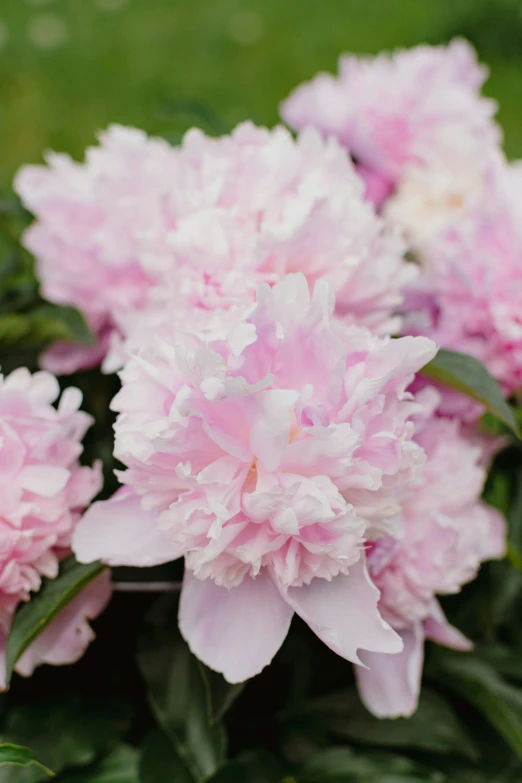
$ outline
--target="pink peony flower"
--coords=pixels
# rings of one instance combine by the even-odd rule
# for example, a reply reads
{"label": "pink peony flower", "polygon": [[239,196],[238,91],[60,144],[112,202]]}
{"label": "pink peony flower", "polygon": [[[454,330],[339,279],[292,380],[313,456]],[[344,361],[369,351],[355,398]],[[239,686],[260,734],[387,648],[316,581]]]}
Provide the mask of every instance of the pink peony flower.
{"label": "pink peony flower", "polygon": [[412,165],[407,168],[401,181],[382,209],[383,215],[394,224],[400,227],[410,248],[422,259],[425,251],[449,228],[467,216],[488,193],[500,157],[499,150],[492,146],[489,150],[479,150],[469,137],[459,144],[454,138],[452,153],[449,149],[443,160],[434,158],[429,166]]}
{"label": "pink peony flower", "polygon": [[17,190],[38,219],[25,235],[25,245],[36,255],[44,296],[53,301],[75,305],[84,313],[100,341],[93,350],[58,344],[45,355],[45,365],[57,372],[68,372],[100,361],[110,351],[104,365],[107,372],[119,367],[127,351],[164,322],[170,330],[173,319],[183,332],[190,318],[190,330],[208,332],[206,321],[215,310],[222,312],[254,301],[256,286],[265,281],[272,284],[289,272],[302,271],[311,283],[329,273],[337,294],[338,315],[383,334],[398,330],[403,288],[415,278],[416,267],[403,261],[404,246],[396,230],[388,229],[363,200],[361,184],[345,151],[333,140],[325,142],[312,130],[295,139],[282,127],[269,131],[245,122],[229,136],[213,139],[196,130],[189,131],[178,150],[132,129],[114,127],[101,137],[101,147],[87,151],[86,164],[78,164],[63,156],[49,156],[49,167],[23,167],[16,181]]}
{"label": "pink peony flower", "polygon": [[358,649],[396,653],[402,642],[376,610],[379,594],[367,575],[364,552],[365,541],[395,530],[402,499],[424,459],[423,448],[412,441],[414,426],[409,417],[423,409],[405,390],[415,372],[435,355],[435,344],[424,338],[383,339],[360,327],[332,320],[336,300],[327,280],[318,281],[311,301],[306,277],[299,273],[259,288],[255,308],[236,321],[224,338],[204,342],[195,335],[158,341],[131,359],[121,374],[123,386],[112,405],[117,412],[115,455],[128,468],[119,474],[125,486],[109,502],[93,504],[74,534],[74,550],[82,563],[99,558],[110,564],[151,565],[185,555],[185,577],[180,606],[180,628],[194,653],[233,683],[249,678],[268,664],[282,643],[296,611],[328,646],[351,661],[358,662]]}
{"label": "pink peony flower", "polygon": [[362,197],[362,187],[345,152],[332,140],[325,142],[313,131],[304,132],[296,141],[283,127],[270,131],[244,123],[229,136],[213,139],[194,129],[187,134],[179,151],[177,188],[175,194],[177,221],[167,237],[173,259],[166,265],[164,256],[150,253],[146,262],[163,281],[150,291],[147,306],[140,315],[129,311],[120,320],[121,331],[127,338],[122,354],[121,343],[116,338],[105,364],[107,371],[118,367],[126,353],[131,353],[150,333],[154,339],[161,325],[183,331],[187,328],[205,337],[218,333],[224,319],[236,318],[233,311],[254,300],[256,286],[264,282],[272,284],[288,273],[302,271],[311,284],[327,272],[333,282],[337,299],[337,314],[350,323],[358,323],[384,334],[398,330],[403,288],[416,277],[416,267],[403,261],[404,247],[395,229],[387,229]]}
{"label": "pink peony flower", "polygon": [[99,342],[95,348],[85,348],[58,342],[44,355],[44,365],[53,372],[68,373],[99,364],[106,352],[120,311],[140,308],[153,281],[141,262],[141,253],[146,245],[162,243],[170,227],[169,198],[173,185],[176,156],[173,148],[164,140],[147,138],[146,134],[135,129],[113,126],[100,137],[100,147],[87,150],[85,164],[76,163],[67,155],[48,153],[46,166],[24,165],[15,179],[15,188],[27,207],[38,219],[25,233],[24,244],[35,256],[44,297],[53,302],[75,306],[83,313]]}
{"label": "pink peony flower", "polygon": [[496,168],[487,191],[474,208],[427,246],[421,256],[422,272],[419,280],[408,292],[408,314],[404,327],[406,333],[427,334],[444,347],[470,354],[482,361],[501,385],[506,395],[518,392],[522,385],[522,322],[520,308],[522,293],[522,235],[520,219],[520,195],[522,191],[522,169],[517,165],[504,164]]}
{"label": "pink peony flower", "polygon": [[400,184],[412,166],[434,168],[446,163],[448,170],[462,146],[471,149],[476,158],[481,151],[497,144],[500,138],[500,130],[492,120],[497,107],[493,101],[481,97],[479,91],[487,75],[487,69],[477,63],[475,53],[466,41],[454,40],[449,45],[433,47],[424,45],[374,57],[343,56],[340,61],[338,78],[322,72],[310,82],[299,86],[281,106],[281,115],[290,126],[299,130],[307,126],[315,127],[324,135],[333,135],[345,146],[359,165],[365,181],[369,183],[368,195],[380,204],[392,189]]}
{"label": "pink peony flower", "polygon": [[[22,367],[0,381],[0,545],[0,649],[5,643],[14,611],[20,602],[29,600],[30,593],[39,589],[42,576],[51,577],[57,576],[59,560],[70,550],[72,532],[83,510],[101,488],[101,469],[98,464],[91,468],[78,465],[78,458],[82,451],[81,440],[91,421],[90,416],[78,410],[81,400],[80,391],[71,387],[63,393],[57,409],[51,406],[60,393],[56,378],[45,372],[31,374]],[[79,636],[73,640],[74,630],[70,629],[67,643],[71,649],[80,642]],[[63,646],[53,650],[52,657],[68,657]],[[33,667],[37,651],[36,646],[32,653]],[[0,667],[0,688],[4,679]],[[85,644],[89,640],[84,630]]]}
{"label": "pink peony flower", "polygon": [[404,650],[395,656],[363,652],[360,659],[370,668],[357,667],[357,677],[361,695],[368,709],[380,717],[408,716],[415,710],[419,693],[425,637],[458,649],[465,649],[471,645],[457,630],[448,625],[435,596],[459,592],[462,585],[474,578],[482,561],[503,556],[506,544],[505,523],[501,515],[480,500],[486,476],[485,464],[490,444],[475,437],[472,441],[465,436],[458,421],[435,417],[420,427],[415,439],[428,455],[418,479],[418,485],[403,505],[404,534],[401,538],[383,537],[371,544],[368,553],[369,574],[381,593],[379,608],[382,615],[403,638]]}
{"label": "pink peony flower", "polygon": [[[140,316],[131,312],[119,323],[126,338],[125,352],[132,353],[150,333],[154,340],[161,323],[171,330],[176,322],[179,330],[189,329],[205,337],[218,335],[223,321],[236,318],[233,311],[254,300],[256,286],[264,282],[272,284],[288,273],[303,272],[312,285],[321,275],[328,274],[336,290],[337,314],[350,323],[362,324],[381,334],[397,331],[400,323],[397,313],[401,306],[403,288],[415,278],[417,269],[402,258],[404,247],[395,230],[386,228],[362,197],[362,187],[347,156],[334,140],[323,142],[315,131],[304,132],[296,141],[283,127],[270,131],[244,123],[229,136],[213,139],[194,129],[186,135],[180,150],[176,203],[177,223],[168,236],[173,262],[166,266],[163,257],[148,257],[148,264],[164,271],[161,287],[157,286],[149,293],[149,305]],[[116,339],[105,365],[108,371],[118,367],[125,353]]]}

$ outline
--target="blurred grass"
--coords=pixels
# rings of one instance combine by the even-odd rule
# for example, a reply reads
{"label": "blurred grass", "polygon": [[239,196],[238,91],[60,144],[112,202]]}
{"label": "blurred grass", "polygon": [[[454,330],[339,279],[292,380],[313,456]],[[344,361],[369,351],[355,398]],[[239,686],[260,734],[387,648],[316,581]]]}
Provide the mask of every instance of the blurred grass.
{"label": "blurred grass", "polygon": [[293,86],[320,70],[335,70],[338,54],[344,51],[375,52],[383,48],[442,42],[460,34],[471,39],[493,72],[486,91],[501,102],[500,118],[505,128],[508,154],[522,157],[522,110],[520,102],[522,75],[522,0],[0,0],[0,187],[5,187],[20,163],[40,160],[43,149],[52,148],[81,156],[85,146],[92,143],[95,132],[113,122],[132,124],[176,139],[191,124],[201,124],[209,130],[227,129],[246,117],[269,126],[277,121],[277,106]]}

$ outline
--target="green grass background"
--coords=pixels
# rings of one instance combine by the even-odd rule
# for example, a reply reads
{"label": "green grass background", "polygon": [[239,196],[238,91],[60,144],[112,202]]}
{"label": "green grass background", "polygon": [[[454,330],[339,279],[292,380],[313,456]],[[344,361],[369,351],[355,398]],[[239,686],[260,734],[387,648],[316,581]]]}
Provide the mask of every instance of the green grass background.
{"label": "green grass background", "polygon": [[[492,70],[486,91],[499,100],[508,154],[522,157],[522,0],[125,0],[0,0],[0,139],[0,187],[7,187],[15,170],[23,162],[40,160],[43,149],[52,148],[81,156],[85,146],[92,143],[96,132],[114,121],[136,125],[176,140],[189,125],[200,124],[210,130],[228,129],[245,117],[270,126],[277,121],[277,105],[293,87],[319,70],[335,70],[338,54],[344,51],[375,52],[383,48],[447,41],[457,34],[470,38]],[[61,44],[45,48],[34,43],[34,28],[56,28],[56,20],[64,38]]]}

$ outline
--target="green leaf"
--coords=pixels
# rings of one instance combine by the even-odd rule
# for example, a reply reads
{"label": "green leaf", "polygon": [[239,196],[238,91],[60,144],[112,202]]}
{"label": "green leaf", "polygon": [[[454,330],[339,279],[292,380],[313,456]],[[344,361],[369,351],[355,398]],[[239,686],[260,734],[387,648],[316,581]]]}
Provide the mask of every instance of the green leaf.
{"label": "green leaf", "polygon": [[314,757],[297,776],[298,783],[355,783],[360,780],[369,783],[414,783],[425,783],[430,780],[434,783],[442,783],[448,780],[442,772],[425,768],[406,758],[391,754],[375,753],[369,755],[357,754],[350,749],[341,747],[328,749]]}
{"label": "green leaf", "polygon": [[171,595],[161,596],[153,606],[147,617],[139,643],[138,660],[148,691],[150,704],[158,722],[169,738],[178,756],[184,765],[190,780],[199,781],[214,773],[224,759],[225,749],[225,735],[221,723],[213,723],[209,709],[206,686],[197,660],[193,657],[177,629],[177,600]]}
{"label": "green leaf", "polygon": [[[231,761],[223,766],[213,775],[205,780],[205,783],[252,783],[252,779],[248,775],[248,770],[241,764],[235,761]],[[279,783],[279,778],[276,783]]]}
{"label": "green leaf", "polygon": [[502,644],[489,642],[480,646],[475,646],[474,651],[475,656],[486,663],[503,676],[522,683],[522,651],[517,648],[514,649]]}
{"label": "green leaf", "polygon": [[[488,613],[495,624],[511,623],[520,616],[519,606],[522,589],[522,572],[514,568],[505,560],[498,562],[492,562],[488,564],[488,570],[491,576],[491,584],[488,591],[489,606]],[[478,613],[474,612],[476,622]]]}
{"label": "green leaf", "polygon": [[484,366],[474,357],[445,349],[439,349],[436,357],[421,370],[421,374],[443,385],[454,389],[482,403],[499,418],[520,438],[520,432],[512,410],[504,398],[501,390],[495,379],[491,376]]}
{"label": "green leaf", "polygon": [[88,326],[82,314],[75,308],[70,306],[49,304],[47,303],[41,305],[33,310],[31,314],[35,323],[44,323],[49,324],[53,323],[57,333],[62,335],[55,338],[58,339],[80,343],[84,345],[91,346],[96,344],[96,338]]}
{"label": "green leaf", "polygon": [[508,528],[508,557],[512,565],[520,571],[522,570],[522,469],[519,468],[516,474],[514,496],[507,514]]}
{"label": "green leaf", "polygon": [[263,750],[255,750],[243,754],[238,758],[223,765],[214,775],[207,779],[204,783],[290,783],[294,778],[289,778],[287,772],[278,760],[270,752]]}
{"label": "green leaf", "polygon": [[510,476],[504,471],[494,469],[489,475],[483,497],[486,502],[501,512],[505,517],[508,514],[511,501],[511,485]]}
{"label": "green leaf", "polygon": [[221,674],[213,671],[200,662],[199,665],[207,695],[208,712],[213,723],[217,722],[222,718],[245,687],[245,683],[229,684]]}
{"label": "green leaf", "polygon": [[58,577],[54,579],[44,580],[40,591],[33,597],[29,603],[23,605],[16,614],[11,627],[6,648],[6,682],[9,683],[16,663],[22,654],[37,637],[72,600],[105,569],[104,565],[98,562],[86,564],[78,564],[72,555],[62,562]]}
{"label": "green leaf", "polygon": [[16,345],[24,345],[41,346],[57,341],[77,342],[87,346],[96,345],[96,339],[90,330],[80,312],[72,307],[47,304],[42,304],[27,312],[10,312],[0,315],[0,349]]}
{"label": "green leaf", "polygon": [[129,727],[129,711],[126,705],[113,699],[91,701],[78,697],[63,699],[57,702],[44,701],[34,704],[15,705],[9,711],[0,736],[1,741],[29,745],[46,766],[59,773],[71,767],[77,767],[93,763],[98,756],[111,750]]}
{"label": "green leaf", "polygon": [[170,740],[164,732],[158,729],[147,737],[141,748],[141,757],[139,767],[139,777],[140,783],[157,783],[161,781],[176,781],[176,783],[191,783],[194,779],[188,771],[185,765],[176,752]]}
{"label": "green leaf", "polygon": [[[3,783],[10,781],[20,780],[24,783],[29,783],[29,781],[38,781],[53,777],[54,773],[39,762],[38,761],[32,751],[25,747],[12,744],[0,744],[0,778]],[[22,774],[22,768],[29,774]]]}
{"label": "green leaf", "polygon": [[473,705],[504,739],[518,756],[522,759],[522,690],[506,682],[490,665],[470,654],[459,654],[439,651],[437,655],[435,674],[439,680]]}
{"label": "green leaf", "polygon": [[409,719],[401,718],[391,720],[379,719],[370,714],[363,706],[354,688],[353,689],[332,694],[316,700],[303,708],[300,713],[309,714],[314,717],[326,728],[341,738],[354,740],[360,743],[381,746],[404,748],[416,748],[429,751],[462,755],[476,759],[477,752],[468,736],[445,700],[437,694],[426,689],[422,690],[417,710]]}
{"label": "green leaf", "polygon": [[[58,783],[141,783],[138,770],[139,764],[139,752],[133,747],[126,745],[121,745],[110,754],[96,764],[89,768],[70,772],[60,777]],[[177,778],[158,778],[156,783],[177,783]]]}

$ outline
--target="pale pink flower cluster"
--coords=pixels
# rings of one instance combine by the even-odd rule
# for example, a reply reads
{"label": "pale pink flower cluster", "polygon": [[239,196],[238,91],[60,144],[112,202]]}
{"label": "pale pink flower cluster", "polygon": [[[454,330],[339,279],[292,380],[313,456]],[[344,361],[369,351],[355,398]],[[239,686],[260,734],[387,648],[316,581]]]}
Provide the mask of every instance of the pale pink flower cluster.
{"label": "pale pink flower cluster", "polygon": [[82,562],[100,558],[111,564],[151,565],[185,555],[186,573],[180,608],[180,627],[192,649],[204,661],[234,683],[258,673],[271,659],[286,636],[292,614],[296,611],[334,651],[357,663],[357,649],[397,653],[401,640],[377,612],[378,592],[367,576],[364,552],[365,541],[385,532],[396,532],[401,500],[424,460],[424,451],[411,439],[415,428],[410,418],[423,408],[405,391],[415,372],[435,354],[435,345],[425,338],[380,338],[361,328],[332,322],[335,301],[331,285],[324,279],[317,283],[311,300],[305,276],[298,274],[259,288],[256,308],[232,327],[225,338],[204,343],[193,334],[178,342],[161,340],[131,360],[121,374],[123,387],[113,403],[117,412],[115,455],[128,469],[119,475],[126,487],[109,502],[95,504],[85,515],[74,533],[75,553]]}
{"label": "pale pink flower cluster", "polygon": [[[443,347],[471,354],[484,363],[508,395],[519,392],[522,382],[522,321],[518,313],[522,287],[519,258],[522,252],[519,208],[522,178],[519,165],[508,166],[500,149],[501,132],[493,119],[495,104],[479,94],[488,71],[478,64],[473,49],[465,42],[457,39],[447,46],[433,47],[423,46],[373,58],[342,57],[339,77],[323,74],[296,89],[282,106],[283,117],[295,128],[313,127],[340,140],[351,153],[370,189],[368,195],[379,205],[385,218],[402,230],[410,248],[415,254],[422,274],[406,293],[404,333],[427,334]],[[480,414],[476,406],[460,403],[455,395],[446,395],[442,411],[469,419]]]}
{"label": "pale pink flower cluster", "polygon": [[100,147],[87,149],[85,164],[74,162],[68,155],[47,153],[47,166],[31,165],[22,167],[15,180],[15,188],[26,206],[38,219],[24,235],[24,245],[35,255],[43,296],[53,302],[77,307],[84,315],[98,342],[94,349],[65,343],[53,345],[44,358],[45,367],[53,372],[68,373],[100,363],[106,352],[120,312],[137,309],[144,303],[151,278],[141,261],[143,247],[163,242],[173,220],[169,207],[169,198],[174,180],[175,152],[166,141],[148,138],[144,132],[113,125],[108,131],[100,136]]}
{"label": "pale pink flower cluster", "polygon": [[[419,46],[409,50],[400,50],[390,55],[383,52],[375,57],[342,56],[340,60],[338,78],[326,73],[319,74],[309,83],[299,86],[281,106],[281,115],[292,128],[316,127],[325,136],[334,136],[346,147],[358,165],[360,173],[367,183],[369,197],[379,205],[413,172],[413,176],[420,176],[415,167],[427,167],[435,179],[434,190],[440,189],[437,168],[445,167],[447,174],[454,174],[452,167],[464,151],[468,163],[499,141],[500,131],[492,121],[497,106],[493,101],[480,97],[480,89],[487,75],[486,68],[478,64],[473,48],[463,40],[455,40],[447,46]],[[473,180],[473,172],[465,171]]]}
{"label": "pale pink flower cluster", "polygon": [[520,305],[522,294],[522,226],[521,221],[522,171],[519,165],[502,164],[497,167],[487,192],[476,206],[426,248],[423,257],[424,269],[419,281],[409,292],[409,311],[405,326],[406,332],[428,334],[442,346],[473,355],[483,362],[508,395],[519,393],[522,386],[522,319]]}
{"label": "pale pink flower cluster", "polygon": [[502,557],[505,552],[505,523],[500,514],[480,500],[486,476],[488,443],[477,438],[470,440],[457,420],[431,418],[419,427],[414,440],[426,451],[427,459],[419,475],[417,485],[403,504],[402,513],[404,528],[402,537],[385,536],[371,544],[368,554],[369,573],[381,593],[379,608],[383,616],[403,637],[404,649],[398,656],[363,653],[362,660],[369,668],[357,667],[356,673],[361,694],[369,709],[379,716],[409,715],[415,710],[420,686],[424,641],[426,637],[449,646],[464,649],[472,645],[455,629],[448,624],[435,596],[459,592],[462,585],[474,578],[483,560]]}
{"label": "pale pink flower cluster", "polygon": [[[39,590],[42,577],[56,577],[60,559],[70,551],[72,532],[82,512],[101,488],[101,472],[99,464],[92,467],[79,466],[78,459],[82,451],[81,440],[92,419],[78,409],[82,399],[78,389],[69,388],[62,395],[57,409],[52,404],[59,396],[58,382],[52,375],[42,372],[31,375],[26,369],[18,369],[0,381],[0,689],[4,681],[3,650],[14,612],[20,602],[29,600],[31,593]],[[29,649],[18,665],[20,671],[29,673],[39,661],[64,662],[78,658],[90,638],[91,631],[86,624],[86,618],[94,616],[109,599],[109,587],[106,576],[96,583],[88,594],[80,596],[72,607],[73,621],[65,626],[54,625]]]}
{"label": "pale pink flower cluster", "polygon": [[324,142],[316,131],[306,131],[295,141],[283,127],[270,131],[245,122],[230,135],[212,140],[196,129],[189,132],[178,150],[135,131],[114,127],[101,137],[101,148],[88,150],[86,164],[78,164],[63,156],[48,156],[49,167],[27,166],[18,175],[16,186],[26,205],[38,218],[25,237],[25,244],[37,257],[44,295],[52,301],[75,305],[84,313],[101,340],[94,353],[69,346],[55,346],[46,357],[46,366],[63,373],[100,361],[112,345],[105,366],[109,372],[122,363],[122,337],[128,349],[142,341],[144,333],[155,333],[164,320],[207,333],[209,318],[254,299],[256,287],[263,282],[273,283],[289,272],[303,271],[310,283],[329,273],[337,293],[338,313],[348,321],[362,324],[381,334],[398,330],[403,288],[416,276],[415,266],[405,262],[399,231],[387,228],[361,196],[362,186],[346,153],[334,140]]}

